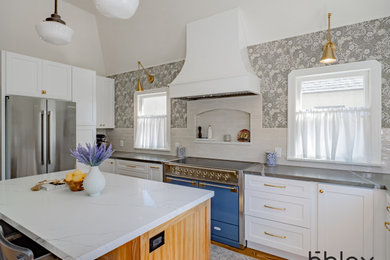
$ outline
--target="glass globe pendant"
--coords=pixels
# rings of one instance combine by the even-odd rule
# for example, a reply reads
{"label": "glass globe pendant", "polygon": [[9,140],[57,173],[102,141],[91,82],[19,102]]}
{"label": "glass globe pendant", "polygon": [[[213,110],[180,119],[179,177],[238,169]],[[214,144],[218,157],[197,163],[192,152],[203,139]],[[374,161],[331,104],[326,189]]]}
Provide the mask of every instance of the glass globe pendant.
{"label": "glass globe pendant", "polygon": [[53,14],[40,23],[36,25],[36,30],[41,39],[49,43],[56,45],[65,45],[70,43],[73,35],[73,31],[70,27],[66,26],[66,23],[62,20],[60,15],[58,15],[57,10],[57,0],[55,0],[55,10]]}
{"label": "glass globe pendant", "polygon": [[107,17],[112,18],[128,19],[134,15],[137,9],[139,4],[139,0],[94,0],[97,10],[102,14]]}

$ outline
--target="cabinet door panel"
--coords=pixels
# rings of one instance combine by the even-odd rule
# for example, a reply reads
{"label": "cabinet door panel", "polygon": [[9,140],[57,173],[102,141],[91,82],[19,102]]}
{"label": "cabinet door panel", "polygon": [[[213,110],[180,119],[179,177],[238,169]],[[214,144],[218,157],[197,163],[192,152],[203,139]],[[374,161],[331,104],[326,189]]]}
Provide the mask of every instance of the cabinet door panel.
{"label": "cabinet door panel", "polygon": [[42,61],[39,59],[22,55],[9,52],[6,52],[6,95],[14,95],[33,96],[38,97],[41,95],[42,79]]}
{"label": "cabinet door panel", "polygon": [[113,159],[108,159],[104,161],[99,167],[99,169],[103,172],[115,173],[115,160]]}
{"label": "cabinet door panel", "polygon": [[92,125],[96,127],[96,72],[88,70],[74,67],[72,67],[72,92],[73,100],[77,105],[76,115],[77,126],[83,125],[92,126]]}
{"label": "cabinet door panel", "polygon": [[97,109],[96,107],[97,115],[97,128],[115,128],[114,117],[115,111],[114,80],[109,78],[97,77],[96,87],[96,91]]}
{"label": "cabinet door panel", "polygon": [[47,93],[42,95],[49,98],[65,100],[71,100],[72,96],[71,88],[72,84],[71,79],[72,79],[71,70],[71,66],[63,64],[47,61],[43,61],[43,90]]}
{"label": "cabinet door panel", "polygon": [[152,181],[153,180],[162,182],[163,180],[163,172],[162,165],[160,164],[149,164],[149,177]]}
{"label": "cabinet door panel", "polygon": [[342,250],[344,256],[364,257],[367,259],[373,258],[373,194],[372,190],[368,189],[350,187],[334,185],[319,184],[318,188],[320,192],[318,198],[318,249],[321,251],[327,251],[328,255],[339,256]]}

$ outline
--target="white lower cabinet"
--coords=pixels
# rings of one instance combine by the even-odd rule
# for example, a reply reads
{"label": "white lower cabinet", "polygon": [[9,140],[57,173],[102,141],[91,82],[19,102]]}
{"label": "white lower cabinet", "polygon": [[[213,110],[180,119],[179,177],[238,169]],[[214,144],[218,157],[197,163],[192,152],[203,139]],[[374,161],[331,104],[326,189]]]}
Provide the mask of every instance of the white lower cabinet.
{"label": "white lower cabinet", "polygon": [[117,159],[116,162],[116,173],[119,174],[126,175],[139,178],[146,179],[154,180],[158,181],[162,181],[163,177],[163,168],[161,164],[155,164],[143,162]]}
{"label": "white lower cabinet", "polygon": [[390,259],[390,196],[388,195],[387,196],[386,216],[385,229],[386,233],[386,259]]}
{"label": "white lower cabinet", "polygon": [[245,235],[247,240],[260,244],[271,247],[275,247],[281,250],[287,251],[295,254],[307,256],[310,249],[310,230],[308,229],[273,221],[267,220],[260,218],[249,216],[247,215],[245,218]]}
{"label": "white lower cabinet", "polygon": [[[245,175],[245,238],[253,248],[261,250],[263,246],[273,249],[269,252],[290,259],[301,259],[301,257],[308,257],[310,250],[312,256],[323,259],[325,250],[327,256],[339,259],[341,251],[344,259],[350,257],[370,259],[374,256],[374,190],[370,189],[338,185],[322,184],[311,182],[287,180],[280,178],[275,178],[251,175]],[[390,246],[386,246],[389,252]]]}
{"label": "white lower cabinet", "polygon": [[111,173],[115,173],[115,159],[108,159],[104,161],[99,167],[100,171],[105,172]]}
{"label": "white lower cabinet", "polygon": [[149,175],[149,179],[152,180],[158,181],[162,182],[163,180],[163,168],[162,164],[150,164],[148,165]]}
{"label": "white lower cabinet", "polygon": [[342,251],[345,258],[352,256],[358,259],[362,257],[369,260],[373,255],[373,232],[374,228],[373,223],[373,190],[369,189],[351,187],[336,185],[319,184],[318,187],[319,192],[318,197],[318,250],[322,252],[326,251],[329,256],[339,256]]}

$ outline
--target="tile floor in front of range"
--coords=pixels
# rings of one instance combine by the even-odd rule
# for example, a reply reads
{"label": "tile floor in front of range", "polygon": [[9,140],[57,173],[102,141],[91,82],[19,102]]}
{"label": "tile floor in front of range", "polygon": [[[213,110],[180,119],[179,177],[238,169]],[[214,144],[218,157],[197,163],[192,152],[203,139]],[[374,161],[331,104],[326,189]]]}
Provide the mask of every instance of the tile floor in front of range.
{"label": "tile floor in front of range", "polygon": [[257,259],[241,254],[237,253],[233,251],[211,244],[211,260],[255,260]]}

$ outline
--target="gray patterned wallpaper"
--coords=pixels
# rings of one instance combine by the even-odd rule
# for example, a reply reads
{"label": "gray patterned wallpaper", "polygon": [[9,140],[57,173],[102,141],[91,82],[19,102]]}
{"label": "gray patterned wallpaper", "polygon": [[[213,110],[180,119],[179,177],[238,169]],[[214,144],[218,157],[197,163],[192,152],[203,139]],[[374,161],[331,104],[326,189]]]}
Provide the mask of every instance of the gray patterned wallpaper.
{"label": "gray patterned wallpaper", "polygon": [[[287,128],[288,75],[292,70],[322,66],[319,62],[322,52],[322,47],[326,42],[326,31],[322,31],[271,42],[263,43],[248,47],[249,57],[255,72],[261,79],[261,90],[263,97],[263,128]],[[345,63],[375,59],[382,63],[382,128],[390,128],[390,17],[383,18],[332,29],[332,40],[336,43],[338,63]],[[137,82],[137,71],[114,75],[116,90],[116,127],[121,128],[133,127],[133,96]],[[185,62],[181,61],[148,68],[149,72],[157,77],[154,84],[149,85],[144,74],[142,78],[142,82],[145,89],[163,87],[167,86],[176,76]],[[187,111],[186,101],[172,100],[171,128],[186,128]]]}
{"label": "gray patterned wallpaper", "polygon": [[[115,124],[117,128],[133,128],[134,120],[133,121],[134,113],[134,108],[133,104],[134,94],[136,90],[138,80],[137,75],[138,77],[137,70],[111,76],[109,77],[115,79]],[[142,85],[145,90],[150,89],[165,87],[175,78],[181,69],[185,61],[178,61],[180,62],[175,62],[147,68],[149,73],[155,76],[155,81],[151,84],[148,83],[145,73],[141,73],[141,81]],[[173,99],[171,102],[171,128],[187,128],[187,105],[186,101]]]}
{"label": "gray patterned wallpaper", "polygon": [[[268,128],[287,128],[288,75],[292,70],[322,66],[319,62],[322,55],[322,47],[326,42],[327,32],[323,31],[256,45],[248,47],[250,60],[255,72],[261,79],[261,91],[263,95],[263,127]],[[390,128],[390,17],[387,17],[342,27],[336,28],[331,31],[333,41],[337,46],[337,50],[336,55],[338,59],[338,63],[347,63],[375,59],[382,63],[382,128]]]}

